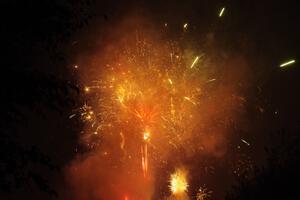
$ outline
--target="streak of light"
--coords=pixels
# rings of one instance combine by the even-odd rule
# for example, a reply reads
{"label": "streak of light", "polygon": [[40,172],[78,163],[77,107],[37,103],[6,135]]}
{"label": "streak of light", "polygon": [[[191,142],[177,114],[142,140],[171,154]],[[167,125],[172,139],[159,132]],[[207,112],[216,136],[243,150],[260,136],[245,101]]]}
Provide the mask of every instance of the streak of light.
{"label": "streak of light", "polygon": [[124,150],[125,142],[125,138],[123,133],[121,132],[120,131],[121,140],[120,147],[123,151]]}
{"label": "streak of light", "polygon": [[194,60],[190,68],[193,68],[195,64],[196,64],[199,59],[199,56],[197,56]]}
{"label": "streak of light", "polygon": [[173,82],[169,77],[168,81],[172,86],[173,84]]}
{"label": "streak of light", "polygon": [[213,82],[217,80],[214,78],[207,81],[208,82]]}
{"label": "streak of light", "polygon": [[242,142],[249,146],[250,146],[250,143],[243,139],[241,139]]}
{"label": "streak of light", "polygon": [[146,177],[148,170],[148,146],[146,143],[145,145],[141,147],[142,159],[142,169],[144,177]]}
{"label": "streak of light", "polygon": [[76,116],[76,114],[73,114],[69,116],[69,120],[70,119]]}
{"label": "streak of light", "polygon": [[296,62],[295,60],[291,60],[286,62],[281,64],[280,66],[281,68],[292,64]]}
{"label": "streak of light", "polygon": [[223,13],[224,15],[225,7],[223,7],[220,12],[219,15],[219,17],[222,17]]}
{"label": "streak of light", "polygon": [[190,101],[190,98],[188,97],[185,97],[183,98],[187,100]]}
{"label": "streak of light", "polygon": [[191,100],[191,98],[185,96],[184,99],[195,105],[196,103],[195,102]]}

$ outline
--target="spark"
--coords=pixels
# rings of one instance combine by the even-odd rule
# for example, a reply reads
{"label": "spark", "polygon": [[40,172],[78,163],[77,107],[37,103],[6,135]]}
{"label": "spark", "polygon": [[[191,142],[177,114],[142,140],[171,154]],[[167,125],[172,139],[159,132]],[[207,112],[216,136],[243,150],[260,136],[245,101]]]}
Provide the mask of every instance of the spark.
{"label": "spark", "polygon": [[168,81],[172,86],[173,84],[173,82],[169,77]]}
{"label": "spark", "polygon": [[193,62],[190,68],[193,68],[195,64],[196,64],[199,59],[199,55],[198,57],[197,55]]}
{"label": "spark", "polygon": [[185,95],[184,99],[195,105],[197,104],[193,101],[192,101],[190,97],[186,97]]}
{"label": "spark", "polygon": [[74,65],[74,68],[77,69],[78,69],[78,65]]}
{"label": "spark", "polygon": [[196,200],[205,200],[211,197],[211,195],[212,191],[208,191],[208,190],[209,189],[200,187],[198,191],[196,196]]}
{"label": "spark", "polygon": [[90,120],[92,118],[91,115],[87,115],[86,118],[86,120]]}
{"label": "spark", "polygon": [[207,81],[208,82],[213,82],[217,80],[214,78]]}
{"label": "spark", "polygon": [[224,15],[225,7],[223,7],[220,12],[219,15],[219,17],[222,17],[223,13]]}
{"label": "spark", "polygon": [[187,29],[188,27],[188,23],[185,23],[183,26],[184,29]]}
{"label": "spark", "polygon": [[243,139],[241,139],[242,142],[249,146],[250,146],[250,143]]}
{"label": "spark", "polygon": [[281,64],[280,66],[281,68],[292,64],[296,62],[295,60],[291,60],[286,62]]}
{"label": "spark", "polygon": [[76,116],[76,114],[73,114],[69,116],[69,120],[70,119]]}
{"label": "spark", "polygon": [[176,195],[177,194],[181,194],[187,192],[188,185],[186,175],[186,171],[185,171],[181,169],[177,169],[171,176],[170,179],[170,183],[169,187],[172,193],[172,194]]}
{"label": "spark", "polygon": [[85,89],[84,87],[85,92],[89,92],[90,90],[90,88],[86,86]]}
{"label": "spark", "polygon": [[150,138],[150,132],[149,131],[145,131],[143,134],[143,137],[144,141],[148,141]]}
{"label": "spark", "polygon": [[183,98],[189,101],[192,100],[188,97],[185,97]]}
{"label": "spark", "polygon": [[125,142],[125,138],[123,133],[121,132],[120,131],[121,140],[120,147],[123,151],[124,150]]}

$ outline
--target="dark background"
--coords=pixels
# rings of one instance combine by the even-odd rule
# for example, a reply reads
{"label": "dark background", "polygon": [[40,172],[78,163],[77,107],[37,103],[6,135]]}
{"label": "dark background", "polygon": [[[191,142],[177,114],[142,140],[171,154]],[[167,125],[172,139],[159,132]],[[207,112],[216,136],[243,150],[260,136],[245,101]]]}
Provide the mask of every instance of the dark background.
{"label": "dark background", "polygon": [[[68,116],[74,108],[81,105],[81,87],[78,83],[73,68],[74,64],[65,52],[76,44],[75,38],[80,38],[81,33],[97,24],[98,28],[119,21],[132,10],[150,15],[157,24],[167,22],[180,26],[186,21],[197,26],[192,33],[201,38],[211,31],[216,35],[219,47],[225,51],[238,52],[248,59],[253,70],[256,87],[248,97],[253,104],[258,103],[263,106],[264,114],[259,116],[249,108],[247,115],[253,122],[250,132],[254,132],[252,140],[264,149],[264,156],[259,155],[261,151],[251,151],[254,156],[262,157],[263,161],[256,164],[260,166],[252,180],[237,178],[235,187],[228,191],[227,199],[300,199],[294,181],[299,179],[299,134],[300,70],[298,62],[300,50],[299,44],[300,27],[299,6],[297,1],[191,1],[132,1],[60,0],[31,0],[27,1],[3,0],[0,4],[1,33],[0,37],[1,45],[1,115],[0,126],[1,130],[0,147],[0,199],[45,199],[59,197],[59,188],[65,187],[62,168],[76,156],[76,149],[80,148],[78,139],[82,125],[79,121],[69,120]],[[296,63],[284,69],[278,67],[282,62],[291,58],[295,59]],[[227,6],[222,21],[216,17],[221,6]]]}

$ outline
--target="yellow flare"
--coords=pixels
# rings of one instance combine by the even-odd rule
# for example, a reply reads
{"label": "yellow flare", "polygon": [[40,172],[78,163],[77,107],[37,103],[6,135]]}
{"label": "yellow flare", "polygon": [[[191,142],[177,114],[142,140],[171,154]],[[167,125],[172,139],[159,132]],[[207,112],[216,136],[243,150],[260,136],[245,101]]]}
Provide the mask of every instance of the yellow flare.
{"label": "yellow flare", "polygon": [[280,65],[281,68],[292,64],[296,62],[295,60],[291,60],[289,61],[288,61]]}
{"label": "yellow flare", "polygon": [[187,29],[188,25],[188,23],[185,23],[183,27],[185,29]]}
{"label": "yellow flare", "polygon": [[187,179],[186,175],[187,175],[186,171],[185,171],[181,169],[177,169],[171,176],[170,179],[170,183],[169,187],[172,193],[172,194],[176,195],[177,194],[181,194],[186,192],[188,187]]}
{"label": "yellow flare", "polygon": [[168,80],[171,85],[173,85],[173,83],[171,79],[169,78]]}
{"label": "yellow flare", "polygon": [[199,59],[199,56],[197,56],[194,60],[190,68],[193,68],[195,64],[196,64]]}
{"label": "yellow flare", "polygon": [[192,101],[190,97],[184,97],[184,99],[195,105],[196,103],[193,101]]}
{"label": "yellow flare", "polygon": [[150,136],[150,132],[149,131],[145,131],[143,134],[143,138],[145,141],[149,140]]}
{"label": "yellow flare", "polygon": [[189,101],[192,100],[188,97],[185,97],[183,98]]}
{"label": "yellow flare", "polygon": [[223,17],[222,16],[225,10],[225,7],[223,7],[220,12],[219,15],[219,17]]}
{"label": "yellow flare", "polygon": [[124,150],[125,142],[125,137],[123,133],[121,132],[120,131],[121,140],[120,147],[123,151]]}
{"label": "yellow flare", "polygon": [[85,92],[89,92],[90,90],[90,88],[88,87],[86,87],[84,88]]}

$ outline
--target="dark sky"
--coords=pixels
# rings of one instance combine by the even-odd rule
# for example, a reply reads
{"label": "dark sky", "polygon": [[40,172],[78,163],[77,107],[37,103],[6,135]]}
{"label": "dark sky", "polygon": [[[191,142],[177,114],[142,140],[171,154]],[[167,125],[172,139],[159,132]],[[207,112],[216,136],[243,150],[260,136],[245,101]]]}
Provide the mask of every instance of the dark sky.
{"label": "dark sky", "polygon": [[[261,166],[265,161],[265,147],[274,145],[273,134],[283,129],[290,134],[299,134],[300,70],[298,62],[300,51],[299,43],[300,27],[300,20],[297,1],[215,1],[196,1],[192,0],[176,1],[86,1],[82,0],[75,3],[64,1],[30,1],[26,3],[21,1],[1,1],[1,47],[3,51],[1,89],[5,103],[2,103],[1,130],[1,154],[3,159],[0,158],[1,192],[4,199],[49,199],[48,189],[43,183],[47,183],[58,192],[65,187],[64,169],[77,155],[76,149],[83,154],[86,149],[79,144],[79,136],[83,126],[81,122],[68,119],[69,113],[82,104],[81,86],[73,69],[74,64],[79,55],[87,55],[102,47],[93,44],[93,39],[97,37],[106,38],[109,31],[126,18],[133,15],[148,19],[157,26],[167,22],[170,27],[169,36],[174,39],[182,34],[178,28],[188,21],[191,30],[188,34],[189,42],[198,41],[203,44],[209,35],[213,35],[216,48],[231,55],[243,56],[251,69],[251,85],[246,92],[247,104],[245,111],[246,126],[232,127],[232,131],[245,136],[251,143],[251,149],[245,151],[253,158],[256,165]],[[213,180],[207,180],[207,185],[217,189],[216,197],[221,199],[231,186],[224,186],[223,179],[228,178],[221,162],[216,162],[216,174]],[[283,69],[278,66],[288,59],[295,59],[296,63]],[[50,158],[51,162],[62,170],[53,169],[43,156],[36,155],[35,151]],[[218,19],[218,12],[222,6],[226,7],[224,17]],[[35,174],[48,181],[40,181]],[[192,162],[198,158],[192,158],[188,162]],[[194,172],[198,170],[195,164]],[[236,145],[233,138],[232,145]]]}

